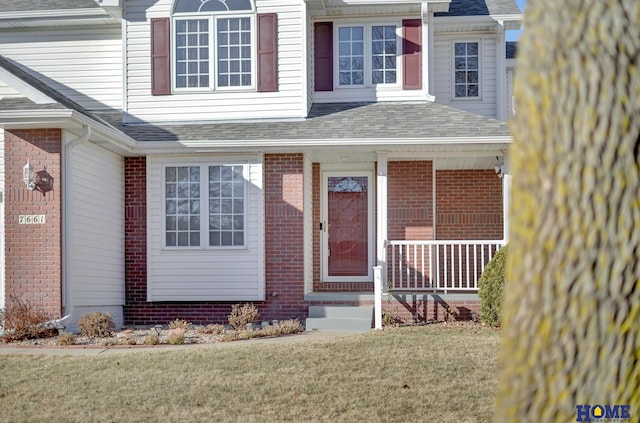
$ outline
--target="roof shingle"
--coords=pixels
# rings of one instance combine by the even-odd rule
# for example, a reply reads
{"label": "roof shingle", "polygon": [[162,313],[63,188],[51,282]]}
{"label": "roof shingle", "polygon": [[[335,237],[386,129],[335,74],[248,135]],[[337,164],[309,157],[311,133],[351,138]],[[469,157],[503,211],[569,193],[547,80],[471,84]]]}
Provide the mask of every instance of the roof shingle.
{"label": "roof shingle", "polygon": [[518,14],[522,13],[514,0],[452,0],[449,7],[449,11],[436,13],[435,16],[465,16],[488,15],[501,15]]}
{"label": "roof shingle", "polygon": [[29,11],[58,10],[64,10],[90,8],[97,8],[100,6],[93,0],[10,0],[12,1],[4,0],[0,2],[0,13],[6,12]]}

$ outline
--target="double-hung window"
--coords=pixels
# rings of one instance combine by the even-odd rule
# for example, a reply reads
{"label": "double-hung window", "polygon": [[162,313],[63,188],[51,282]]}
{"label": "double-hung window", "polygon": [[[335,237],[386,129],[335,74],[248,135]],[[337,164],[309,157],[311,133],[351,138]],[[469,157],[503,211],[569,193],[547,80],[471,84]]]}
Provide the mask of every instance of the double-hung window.
{"label": "double-hung window", "polygon": [[246,177],[246,165],[238,164],[199,164],[195,165],[164,166],[164,212],[165,216],[164,237],[164,246],[169,248],[176,247],[209,248],[232,247],[242,247],[246,245],[247,188]]}
{"label": "double-hung window", "polygon": [[479,81],[479,44],[476,42],[456,42],[454,45],[454,77],[455,81],[454,88],[454,93],[456,98],[477,98],[480,96]]}
{"label": "double-hung window", "polygon": [[174,9],[174,86],[176,90],[199,89],[249,88],[255,85],[254,67],[255,59],[253,55],[254,25],[253,8],[250,0],[177,0]]}
{"label": "double-hung window", "polygon": [[399,46],[398,26],[394,24],[360,24],[356,25],[339,25],[337,31],[338,85],[344,87],[355,87],[397,83]]}

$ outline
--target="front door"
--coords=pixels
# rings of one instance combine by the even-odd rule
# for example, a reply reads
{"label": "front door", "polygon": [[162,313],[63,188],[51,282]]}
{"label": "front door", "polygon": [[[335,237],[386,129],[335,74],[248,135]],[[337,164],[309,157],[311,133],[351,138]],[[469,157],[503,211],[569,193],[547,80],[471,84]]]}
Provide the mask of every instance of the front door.
{"label": "front door", "polygon": [[372,215],[372,189],[371,185],[372,173],[365,171],[337,172],[323,172],[323,280],[334,282],[359,282],[372,280],[372,262],[373,258],[372,239],[373,228]]}

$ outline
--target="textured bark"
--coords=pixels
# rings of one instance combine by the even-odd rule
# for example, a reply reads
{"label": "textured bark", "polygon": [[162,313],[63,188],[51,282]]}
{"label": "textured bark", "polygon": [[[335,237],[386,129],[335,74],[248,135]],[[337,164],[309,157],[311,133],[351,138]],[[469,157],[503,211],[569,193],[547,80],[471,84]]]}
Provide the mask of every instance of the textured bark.
{"label": "textured bark", "polygon": [[513,181],[511,242],[508,266],[496,415],[498,422],[568,422],[577,420],[577,404],[629,404],[633,422],[640,418],[640,68],[640,3],[636,0],[542,0],[530,1],[525,14],[525,29],[519,51],[518,74],[515,87],[516,115],[512,123],[515,144],[511,150]]}

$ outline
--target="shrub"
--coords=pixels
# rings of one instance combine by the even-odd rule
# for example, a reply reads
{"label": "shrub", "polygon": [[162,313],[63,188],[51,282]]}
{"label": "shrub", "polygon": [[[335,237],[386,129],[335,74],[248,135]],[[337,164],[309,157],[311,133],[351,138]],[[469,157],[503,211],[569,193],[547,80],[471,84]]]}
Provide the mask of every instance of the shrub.
{"label": "shrub", "polygon": [[168,324],[169,329],[183,329],[186,331],[190,330],[189,329],[191,324],[187,321],[182,319],[176,318]]}
{"label": "shrub", "polygon": [[146,345],[156,345],[160,344],[160,339],[158,335],[154,332],[150,332],[149,334],[144,337],[143,344]]}
{"label": "shrub", "polygon": [[58,335],[57,344],[59,346],[67,346],[74,345],[75,341],[75,337],[72,333],[66,332],[62,332]]}
{"label": "shrub", "polygon": [[87,337],[92,338],[109,337],[115,328],[115,326],[110,313],[93,312],[84,314],[77,320],[77,325],[81,334]]}
{"label": "shrub", "polygon": [[508,246],[505,246],[496,253],[492,259],[487,265],[479,280],[479,293],[481,309],[481,318],[482,322],[490,326],[501,326],[501,309],[503,297],[503,289],[505,281],[505,265]]}
{"label": "shrub", "polygon": [[167,340],[168,344],[173,345],[181,345],[185,343],[185,338],[186,330],[182,328],[177,328],[173,329],[170,329]]}
{"label": "shrub", "polygon": [[197,333],[202,334],[206,334],[219,335],[224,333],[226,329],[224,325],[218,324],[208,324],[210,325],[202,326],[198,326],[196,329]]}
{"label": "shrub", "polygon": [[399,326],[403,324],[404,322],[399,316],[396,309],[393,311],[383,310],[382,315],[382,322],[383,326],[387,327],[388,326]]}
{"label": "shrub", "polygon": [[281,321],[278,327],[278,331],[280,335],[285,335],[298,333],[302,331],[302,327],[300,322],[296,319],[287,320]]}
{"label": "shrub", "polygon": [[46,312],[40,307],[29,302],[30,301],[9,296],[6,301],[5,308],[0,310],[0,325],[3,329],[4,333],[0,339],[6,342],[10,342],[41,337],[49,337],[56,336],[58,332],[49,322],[53,316]]}
{"label": "shrub", "polygon": [[448,323],[454,322],[459,319],[460,314],[459,309],[455,305],[449,304],[445,304],[443,305],[444,311],[444,318],[445,322],[450,322]]}
{"label": "shrub", "polygon": [[238,304],[232,305],[232,309],[228,317],[229,324],[236,330],[246,329],[245,328],[248,323],[255,323],[259,317],[259,313],[257,308],[252,304],[247,304],[242,305]]}

